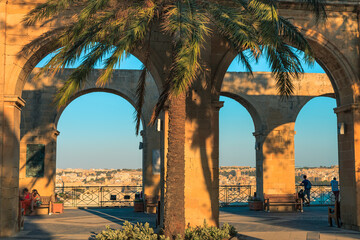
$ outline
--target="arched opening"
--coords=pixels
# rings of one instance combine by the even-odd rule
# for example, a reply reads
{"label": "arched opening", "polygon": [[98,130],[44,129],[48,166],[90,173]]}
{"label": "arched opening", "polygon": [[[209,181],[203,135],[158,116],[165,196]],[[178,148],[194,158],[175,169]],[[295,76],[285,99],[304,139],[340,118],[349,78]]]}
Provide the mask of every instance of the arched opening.
{"label": "arched opening", "polygon": [[[43,196],[53,196],[56,189],[60,199],[72,207],[87,206],[93,206],[97,207],[133,205],[135,193],[140,192],[147,194],[158,192],[160,187],[159,157],[154,162],[153,151],[160,152],[160,134],[151,127],[146,126],[150,118],[152,109],[158,95],[158,88],[152,76],[148,75],[146,79],[147,85],[141,125],[145,128],[141,131],[141,136],[135,137],[135,125],[133,121],[134,106],[136,101],[136,87],[140,74],[141,62],[132,55],[120,63],[120,67],[115,69],[111,79],[105,88],[98,88],[95,83],[101,69],[101,64],[89,74],[85,87],[70,98],[68,107],[57,108],[54,97],[66,78],[77,64],[71,66],[54,75],[45,74],[35,81],[32,81],[32,75],[51,57],[51,53],[41,61],[37,65],[23,89],[22,96],[27,103],[22,112],[20,149],[24,153],[20,157],[20,188],[38,189]],[[57,137],[62,124],[59,116],[64,114],[73,116],[69,127],[77,125],[73,130],[66,131],[65,135],[77,133],[76,136],[71,136],[57,147]],[[28,156],[29,151],[37,152],[43,151],[34,162],[31,170],[38,173],[28,174],[30,167]],[[58,167],[67,169],[59,174],[64,177],[55,187],[57,160],[61,160]],[[111,127],[109,120],[117,116],[118,113],[118,123],[105,136],[105,127]],[[127,111],[126,115],[118,105],[114,105],[121,97],[126,100]],[[125,165],[121,166],[109,165],[111,161],[115,162],[117,157],[122,157]],[[112,112],[109,117],[103,118],[106,114],[102,112],[110,108]],[[81,103],[86,105],[75,110],[70,110]],[[96,172],[88,170],[92,168],[102,169]],[[87,171],[92,176],[88,176],[80,171]],[[65,182],[67,175],[71,176],[69,182]],[[101,98],[107,102],[100,106]],[[100,139],[113,139],[106,143]],[[133,154],[128,155],[130,149],[134,149]],[[88,160],[82,163],[77,160],[82,159]],[[128,118],[126,123],[119,120]],[[90,133],[93,140],[86,137]],[[88,112],[80,112],[86,108]],[[89,151],[98,149],[96,153]],[[82,165],[84,170],[78,170]],[[120,132],[115,129],[123,128]],[[73,139],[77,143],[70,143]],[[89,124],[93,127],[84,127]],[[100,112],[96,113],[96,107]],[[135,157],[137,161],[130,159]],[[97,186],[90,190],[91,186]],[[125,131],[128,136],[124,136]],[[130,185],[130,180],[134,180]],[[68,192],[65,187],[69,187]],[[81,177],[82,181],[78,181]]]}
{"label": "arched opening", "polygon": [[[295,181],[287,179],[295,175],[294,130],[295,120],[298,113],[303,106],[307,101],[315,96],[324,95],[329,95],[334,96],[334,90],[322,67],[316,62],[311,66],[306,65],[303,60],[304,74],[299,81],[294,82],[295,87],[294,96],[286,100],[281,100],[278,94],[273,75],[269,73],[270,69],[263,55],[257,63],[252,64],[254,75],[250,76],[245,73],[246,69],[235,58],[230,65],[221,86],[221,92],[224,92],[245,98],[251,107],[249,111],[254,120],[255,130],[254,135],[256,139],[254,144],[256,151],[256,158],[257,194],[260,198],[264,198],[263,194],[295,194]],[[230,73],[235,76],[230,77]],[[303,58],[300,53],[299,57]],[[275,184],[274,181],[280,182]]]}
{"label": "arched opening", "polygon": [[68,105],[62,113],[58,122],[57,128],[60,134],[57,139],[57,168],[63,168],[106,169],[115,169],[119,168],[132,169],[142,169],[141,154],[138,143],[142,141],[141,136],[134,135],[133,118],[134,107],[124,99],[114,94],[98,92],[83,95],[77,98]]}
{"label": "arched opening", "polygon": [[[124,196],[128,196],[133,200],[135,192],[142,192],[142,152],[139,148],[139,143],[143,141],[141,136],[134,136],[133,115],[134,109],[132,105],[124,99],[114,94],[98,92],[94,92],[80,96],[70,103],[61,114],[57,127],[61,134],[57,137],[57,164],[55,192],[59,194],[60,199],[64,201],[65,206],[73,206],[73,192],[80,192],[77,197],[79,203],[76,207],[83,206],[110,207],[129,205]],[[98,186],[101,186],[104,190],[100,191]]]}
{"label": "arched opening", "polygon": [[[295,184],[300,185],[305,174],[312,184],[311,191],[311,199],[312,203],[322,205],[333,204],[335,199],[332,192],[330,184],[334,177],[340,182],[339,176],[337,131],[337,119],[333,109],[336,107],[336,99],[328,97],[316,97],[307,102],[298,114],[295,125]],[[298,187],[298,191],[303,187]]]}
{"label": "arched opening", "polygon": [[220,166],[227,167],[238,166],[251,167],[255,167],[254,140],[253,134],[254,130],[254,124],[250,114],[245,107],[244,107],[235,100],[229,97],[221,96],[219,101],[224,101],[224,105],[220,112],[220,147],[219,156]]}
{"label": "arched opening", "polygon": [[256,186],[255,153],[254,146],[255,142],[253,134],[254,130],[254,123],[250,114],[247,109],[238,102],[225,94],[225,96],[220,96],[220,101],[224,101],[224,105],[221,109],[219,115],[219,163],[220,167],[219,178],[219,183],[220,187],[219,192],[219,200],[221,205],[228,205],[232,206],[245,204],[249,195],[256,191]]}

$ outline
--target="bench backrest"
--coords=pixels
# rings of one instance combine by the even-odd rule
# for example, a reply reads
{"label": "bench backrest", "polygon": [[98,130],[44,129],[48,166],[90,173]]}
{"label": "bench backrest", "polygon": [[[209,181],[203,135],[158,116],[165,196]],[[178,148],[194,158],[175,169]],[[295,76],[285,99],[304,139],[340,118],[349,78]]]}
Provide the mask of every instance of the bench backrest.
{"label": "bench backrest", "polygon": [[51,201],[51,197],[49,196],[40,196],[40,201],[43,203],[40,205],[49,205]]}
{"label": "bench backrest", "polygon": [[297,195],[295,194],[264,194],[264,199],[269,199],[269,202],[295,202],[297,198]]}
{"label": "bench backrest", "polygon": [[145,202],[150,203],[156,203],[160,200],[159,197],[160,196],[153,196],[145,195]]}

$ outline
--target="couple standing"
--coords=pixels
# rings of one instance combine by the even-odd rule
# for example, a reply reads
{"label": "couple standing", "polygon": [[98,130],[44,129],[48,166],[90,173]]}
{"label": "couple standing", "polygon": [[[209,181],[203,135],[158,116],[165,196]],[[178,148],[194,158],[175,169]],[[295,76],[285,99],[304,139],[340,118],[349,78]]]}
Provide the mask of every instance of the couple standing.
{"label": "couple standing", "polygon": [[[312,186],[310,181],[308,180],[306,175],[303,176],[304,179],[300,185],[303,186],[304,186],[304,190],[303,194],[308,198],[304,198],[302,199],[306,200],[307,205],[310,205],[310,194],[311,186]],[[339,196],[339,193],[338,182],[335,177],[334,177],[332,181],[331,182],[331,186],[333,194],[335,195],[335,199],[338,200]]]}

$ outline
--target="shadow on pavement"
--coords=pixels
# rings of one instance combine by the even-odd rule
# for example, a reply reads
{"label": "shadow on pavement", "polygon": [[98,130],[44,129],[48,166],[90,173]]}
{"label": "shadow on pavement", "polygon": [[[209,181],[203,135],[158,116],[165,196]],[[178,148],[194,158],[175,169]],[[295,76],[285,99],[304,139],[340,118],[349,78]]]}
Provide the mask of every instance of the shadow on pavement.
{"label": "shadow on pavement", "polygon": [[[341,237],[345,237],[349,239],[360,239],[360,235],[359,232],[329,226],[327,212],[328,207],[322,206],[320,207],[305,207],[303,213],[299,212],[292,212],[282,213],[259,211],[251,211],[246,207],[226,207],[220,208],[220,220],[223,224],[226,222],[234,226],[241,236],[243,237],[239,239],[271,239],[270,234],[273,238],[277,233],[284,236],[288,233],[293,233],[293,237],[297,233],[307,236],[321,234],[321,236],[327,235],[331,235],[335,236],[339,239],[344,239]],[[261,234],[262,238],[258,238]],[[297,238],[302,240],[302,237]]]}
{"label": "shadow on pavement", "polygon": [[89,213],[90,213],[107,220],[116,223],[121,224],[126,221],[128,221],[132,223],[144,223],[148,222],[149,223],[151,227],[155,227],[156,223],[156,215],[154,214],[150,214],[139,212],[134,212],[133,208],[95,208],[91,209],[78,209]]}
{"label": "shadow on pavement", "polygon": [[36,216],[25,216],[24,226],[23,230],[16,234],[15,236],[11,237],[4,238],[0,238],[2,240],[12,240],[17,239],[19,240],[32,239],[36,240],[41,239],[50,239],[48,240],[54,239],[51,233],[52,232],[47,231],[46,226],[47,225],[37,223],[36,221],[42,220],[46,218],[47,217],[43,215],[40,215]]}

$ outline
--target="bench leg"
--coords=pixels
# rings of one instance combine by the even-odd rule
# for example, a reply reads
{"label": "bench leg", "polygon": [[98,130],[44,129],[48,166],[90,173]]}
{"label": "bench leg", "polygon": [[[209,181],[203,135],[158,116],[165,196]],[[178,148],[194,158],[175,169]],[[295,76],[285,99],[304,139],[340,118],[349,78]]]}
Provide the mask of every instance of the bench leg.
{"label": "bench leg", "polygon": [[340,222],[340,221],[339,217],[336,217],[336,224],[339,229],[341,227]]}
{"label": "bench leg", "polygon": [[332,217],[330,216],[328,216],[328,222],[330,227],[334,226],[332,224]]}

